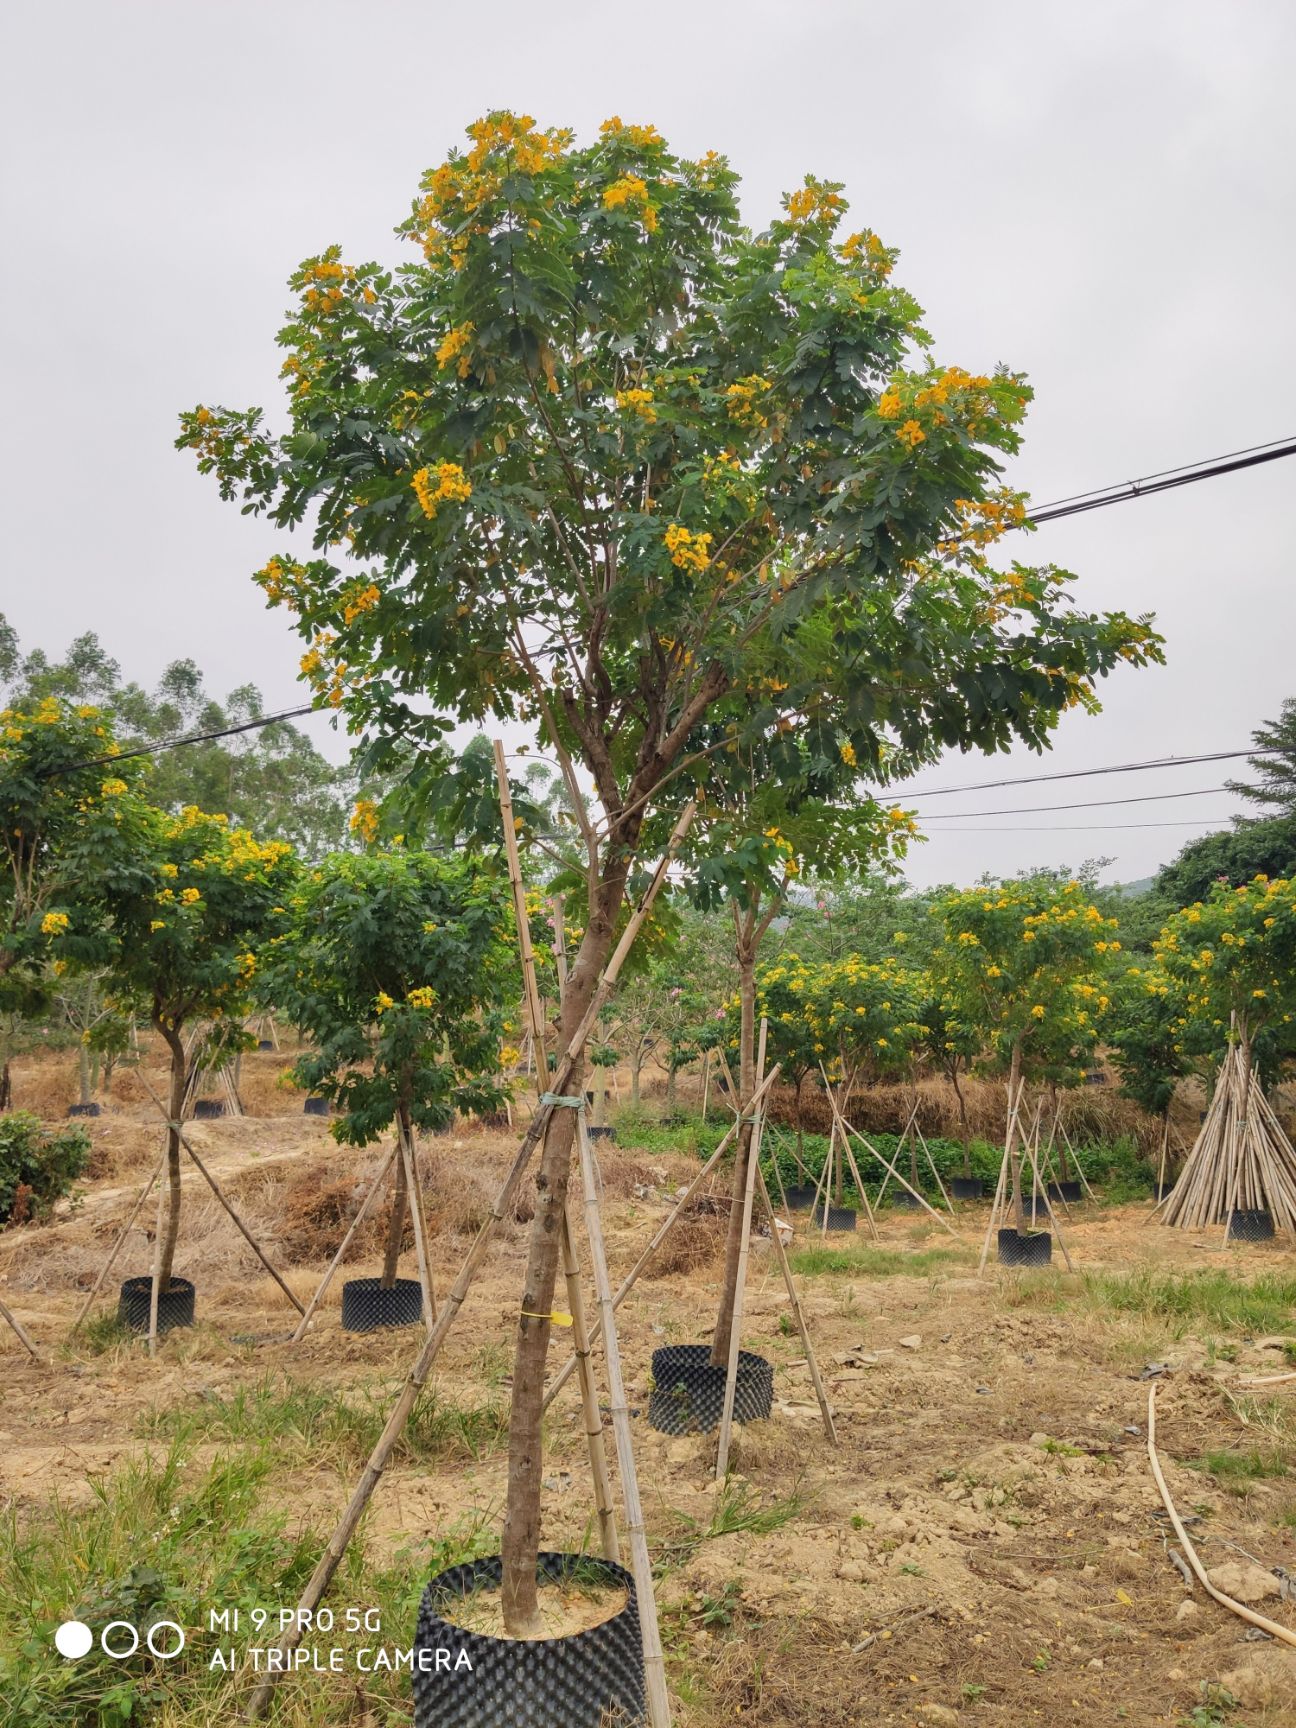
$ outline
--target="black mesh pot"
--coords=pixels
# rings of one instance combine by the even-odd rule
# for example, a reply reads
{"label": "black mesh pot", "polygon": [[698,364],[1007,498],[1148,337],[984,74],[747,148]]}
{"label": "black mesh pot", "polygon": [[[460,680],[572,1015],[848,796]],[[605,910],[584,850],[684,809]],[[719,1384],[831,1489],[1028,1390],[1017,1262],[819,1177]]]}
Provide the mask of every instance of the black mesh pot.
{"label": "black mesh pot", "polygon": [[1051,1261],[1051,1233],[1044,1231],[1022,1235],[1014,1228],[998,1230],[998,1262],[1005,1265],[1037,1266],[1046,1265]]}
{"label": "black mesh pot", "polygon": [[811,1184],[786,1186],[785,1191],[788,1210],[808,1210],[814,1205],[817,1189]]}
{"label": "black mesh pot", "polygon": [[304,1114],[312,1116],[327,1117],[330,1113],[330,1103],[328,1098],[309,1096],[304,1100],[303,1109]]}
{"label": "black mesh pot", "polygon": [[341,1323],[344,1330],[362,1332],[418,1324],[422,1317],[422,1292],[420,1282],[412,1279],[397,1279],[392,1288],[384,1289],[379,1278],[348,1280],[343,1286]]}
{"label": "black mesh pot", "polygon": [[507,1130],[510,1126],[508,1115],[505,1111],[482,1112],[476,1119],[482,1127],[497,1130]]}
{"label": "black mesh pot", "polygon": [[683,1126],[687,1120],[686,1116],[678,1112],[674,1112],[660,1117],[660,1125],[667,1126]]}
{"label": "black mesh pot", "polygon": [[1078,1180],[1067,1179],[1047,1184],[1049,1197],[1053,1202],[1079,1203],[1083,1197],[1082,1183]]}
{"label": "black mesh pot", "polygon": [[[826,1230],[831,1231],[855,1231],[857,1222],[857,1213],[849,1208],[829,1205],[826,1209]],[[815,1226],[821,1229],[825,1228],[825,1208],[821,1205],[814,1209],[813,1217]]]}
{"label": "black mesh pot", "polygon": [[921,1202],[916,1195],[903,1188],[897,1188],[892,1191],[891,1203],[896,1209],[907,1210],[921,1210]]}
{"label": "black mesh pot", "polygon": [[591,1140],[603,1139],[613,1143],[616,1138],[616,1132],[613,1126],[590,1126],[587,1131]]}
{"label": "black mesh pot", "polygon": [[[452,1622],[457,1605],[476,1590],[499,1585],[503,1567],[499,1557],[479,1559],[434,1576],[422,1594],[414,1643],[413,1680],[415,1728],[632,1728],[646,1720],[644,1662],[637,1601],[631,1573],[604,1559],[544,1552],[538,1555],[537,1578],[554,1581],[573,1576],[623,1586],[628,1596],[621,1610],[603,1623],[563,1638],[531,1640],[496,1638],[461,1629]],[[459,1658],[464,1651],[472,1671]]]}
{"label": "black mesh pot", "polygon": [[1267,1209],[1237,1209],[1232,1214],[1228,1229],[1228,1239],[1255,1242],[1273,1239],[1275,1233],[1272,1215]]}
{"label": "black mesh pot", "polygon": [[[194,1286],[189,1280],[172,1275],[169,1290],[158,1295],[158,1333],[180,1327],[190,1326],[194,1323],[195,1300]],[[118,1321],[133,1331],[147,1334],[150,1322],[151,1295],[153,1280],[150,1274],[126,1279],[120,1287]]]}
{"label": "black mesh pot", "polygon": [[984,1183],[981,1178],[957,1177],[950,1178],[949,1189],[952,1198],[960,1200],[978,1200],[984,1198]]}
{"label": "black mesh pot", "polygon": [[273,1052],[276,1047],[272,1039],[259,1039],[257,1045],[258,1052]]}
{"label": "black mesh pot", "polygon": [[[727,1369],[711,1364],[711,1345],[669,1345],[655,1350],[652,1357],[653,1388],[650,1395],[648,1421],[654,1429],[674,1435],[709,1432],[721,1423]],[[734,1420],[743,1423],[769,1418],[773,1408],[773,1365],[752,1352],[740,1351],[735,1387]]]}
{"label": "black mesh pot", "polygon": [[192,1113],[194,1119],[198,1120],[219,1118],[225,1114],[225,1106],[221,1100],[205,1098],[200,1098],[195,1100]]}
{"label": "black mesh pot", "polygon": [[1156,1194],[1156,1198],[1158,1202],[1164,1200],[1173,1192],[1176,1185],[1176,1181],[1172,1180],[1158,1184]]}
{"label": "black mesh pot", "polygon": [[95,1101],[87,1103],[77,1103],[70,1106],[67,1111],[68,1117],[98,1117],[101,1112],[101,1105]]}

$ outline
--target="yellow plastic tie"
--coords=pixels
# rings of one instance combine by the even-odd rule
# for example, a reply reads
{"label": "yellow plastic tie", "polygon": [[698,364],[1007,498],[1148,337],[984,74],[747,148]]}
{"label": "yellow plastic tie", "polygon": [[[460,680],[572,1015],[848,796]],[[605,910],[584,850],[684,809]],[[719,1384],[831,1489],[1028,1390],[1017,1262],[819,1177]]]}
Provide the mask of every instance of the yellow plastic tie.
{"label": "yellow plastic tie", "polygon": [[571,1327],[574,1323],[573,1317],[570,1313],[556,1312],[545,1314],[533,1313],[529,1311],[520,1311],[523,1317],[542,1319],[547,1319],[562,1327]]}

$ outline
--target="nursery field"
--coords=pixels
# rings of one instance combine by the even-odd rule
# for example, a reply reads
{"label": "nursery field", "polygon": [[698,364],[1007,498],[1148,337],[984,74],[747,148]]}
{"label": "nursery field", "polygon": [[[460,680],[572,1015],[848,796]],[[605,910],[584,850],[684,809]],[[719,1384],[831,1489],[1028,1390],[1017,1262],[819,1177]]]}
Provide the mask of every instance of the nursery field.
{"label": "nursery field", "polygon": [[[1064,1223],[1077,1271],[975,1273],[988,1207],[965,1205],[953,1238],[927,1218],[883,1210],[880,1246],[798,1227],[790,1250],[841,1434],[829,1447],[767,1239],[754,1242],[743,1342],[775,1363],[774,1418],[738,1432],[727,1484],[712,1482],[715,1438],[671,1438],[634,1422],[672,1695],[683,1725],[921,1723],[1296,1723],[1296,1658],[1183,1582],[1145,1448],[1150,1365],[1158,1365],[1158,1447],[1173,1497],[1204,1560],[1232,1593],[1296,1628],[1283,1570],[1296,1579],[1296,1386],[1247,1387],[1247,1379],[1293,1367],[1296,1253],[1147,1226],[1148,1204],[1106,1205],[1101,1194]],[[180,1728],[231,1721],[250,1680],[210,1666],[216,1650],[266,1642],[209,1629],[209,1610],[292,1605],[376,1438],[419,1335],[341,1333],[336,1284],[302,1343],[287,1343],[297,1318],[194,1173],[178,1269],[198,1284],[198,1324],[163,1340],[156,1360],[110,1324],[104,1299],[74,1343],[62,1341],[158,1148],[158,1131],[126,1072],[94,1135],[90,1177],[52,1222],[0,1235],[0,1292],[51,1360],[36,1368],[7,1333],[0,1361],[2,1721],[15,1724],[154,1723]],[[375,1609],[383,1627],[316,1640],[348,1651],[343,1673],[296,1673],[280,1683],[275,1719],[294,1725],[409,1723],[409,1675],[356,1672],[358,1646],[408,1644],[422,1580],[454,1560],[498,1550],[513,1326],[529,1202],[524,1192],[473,1290],[328,1599],[335,1611]],[[311,1295],[380,1152],[346,1153],[277,1081],[284,1057],[246,1056],[241,1087],[252,1116],[192,1124],[191,1138],[303,1302]],[[632,1409],[646,1412],[651,1350],[707,1336],[722,1270],[723,1221],[706,1211],[688,1220],[619,1312]],[[445,1290],[517,1144],[513,1135],[471,1127],[421,1144],[435,1284]],[[629,1124],[599,1150],[613,1279],[629,1268],[698,1160]],[[543,1547],[571,1550],[597,1545],[575,1385],[548,1416]],[[66,1617],[129,1618],[157,1605],[190,1633],[184,1657],[170,1663],[62,1661],[52,1631]],[[18,1102],[57,1097],[54,1056],[16,1065]],[[350,1267],[371,1271],[385,1231],[381,1212],[364,1230]],[[142,1230],[120,1262],[120,1276],[149,1268]]]}

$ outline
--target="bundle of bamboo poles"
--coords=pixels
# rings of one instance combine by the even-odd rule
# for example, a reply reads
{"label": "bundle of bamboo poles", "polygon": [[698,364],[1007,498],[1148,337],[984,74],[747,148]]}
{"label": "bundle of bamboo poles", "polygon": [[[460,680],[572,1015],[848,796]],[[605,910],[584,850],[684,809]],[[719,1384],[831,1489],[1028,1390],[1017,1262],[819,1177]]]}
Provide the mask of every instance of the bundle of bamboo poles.
{"label": "bundle of bamboo poles", "polygon": [[1296,1151],[1266,1100],[1253,1071],[1249,1070],[1240,1045],[1231,1045],[1223,1063],[1211,1104],[1178,1182],[1161,1206],[1163,1224],[1195,1230],[1213,1224],[1228,1223],[1237,1210],[1262,1210],[1270,1212],[1276,1229],[1296,1233]]}

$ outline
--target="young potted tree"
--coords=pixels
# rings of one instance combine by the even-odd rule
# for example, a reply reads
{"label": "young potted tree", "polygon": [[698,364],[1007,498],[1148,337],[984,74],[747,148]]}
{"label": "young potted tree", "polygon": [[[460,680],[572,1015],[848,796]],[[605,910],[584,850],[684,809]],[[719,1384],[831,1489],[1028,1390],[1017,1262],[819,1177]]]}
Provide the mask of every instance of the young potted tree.
{"label": "young potted tree", "polygon": [[944,935],[932,963],[945,1004],[962,1025],[976,1030],[992,1060],[1008,1079],[1008,1122],[1005,1152],[1010,1178],[1014,1225],[999,1231],[999,1259],[1008,1264],[1046,1263],[1052,1254],[1050,1233],[1029,1231],[1021,1174],[1029,1152],[1016,1105],[1024,1081],[1045,1069],[1057,1050],[1090,1031],[1106,995],[1100,984],[1120,953],[1116,922],[1091,902],[1083,884],[1041,874],[950,893],[936,903]]}
{"label": "young potted tree", "polygon": [[[1014,451],[1029,392],[1020,376],[933,365],[916,303],[890,281],[895,256],[870,230],[838,235],[846,205],[838,186],[809,179],[759,233],[740,221],[734,173],[720,155],[684,159],[650,126],[608,121],[592,144],[500,111],[470,127],[470,146],[428,174],[404,231],[422,256],[403,269],[345,263],[335,247],[307,261],[292,280],[300,298],[284,331],[289,425],[271,433],[260,412],[198,406],[183,415],[180,438],[230,498],[290,529],[311,516],[316,555],[276,554],[258,575],[269,600],[296,611],[317,696],[371,735],[373,765],[423,745],[422,772],[434,777],[445,731],[488,715],[534,726],[559,762],[579,838],[585,928],[562,995],[561,1040],[577,1033],[616,941],[617,921],[639,860],[656,857],[684,807],[727,777],[800,778],[805,748],[829,769],[848,745],[864,774],[885,779],[884,753],[1045,743],[1058,714],[1112,667],[1159,653],[1149,622],[1076,609],[1065,572],[991,566],[987,544],[1026,516],[1023,502],[996,485],[999,454]],[[517,1328],[502,1565],[503,1630],[514,1640],[538,1633],[543,1378],[575,1126],[571,1109],[556,1109],[547,1127]],[[797,673],[775,690],[768,672],[784,649]]]}
{"label": "young potted tree", "polygon": [[395,1129],[398,1140],[382,1270],[377,1277],[351,1279],[343,1286],[342,1325],[358,1331],[417,1323],[424,1308],[422,1283],[397,1277],[410,1207],[420,1200],[409,1188],[409,1173],[416,1175],[414,1131],[437,1132],[451,1125],[457,1111],[479,1112],[498,1107],[506,1096],[500,1074],[505,1004],[517,985],[499,883],[464,861],[401,848],[330,856],[300,877],[289,899],[284,929],[266,951],[257,984],[259,999],[286,1015],[310,1041],[289,1072],[296,1083],[332,1104],[331,1134],[339,1143],[360,1148]]}
{"label": "young potted tree", "polygon": [[[158,1328],[192,1324],[194,1284],[173,1274],[181,1215],[181,1132],[192,1081],[199,1067],[216,1065],[251,1042],[244,1026],[259,955],[284,922],[284,906],[298,869],[287,844],[263,841],[191,806],[174,816],[142,803],[119,781],[115,807],[105,818],[110,832],[100,835],[94,822],[79,833],[69,855],[78,866],[77,902],[70,902],[59,952],[107,965],[116,999],[139,1007],[168,1050],[169,1080],[166,1168],[167,1204],[157,1265]],[[148,1329],[153,1277],[143,1274],[126,1280],[121,1291],[121,1317],[135,1329]]]}

